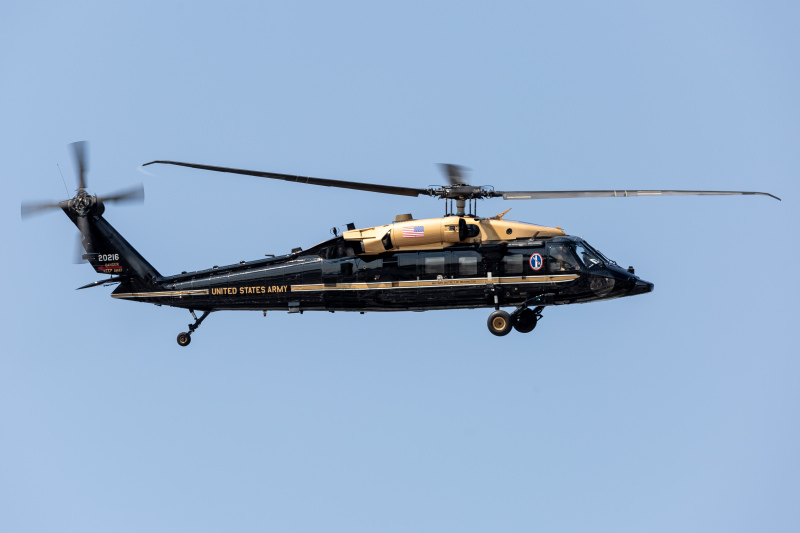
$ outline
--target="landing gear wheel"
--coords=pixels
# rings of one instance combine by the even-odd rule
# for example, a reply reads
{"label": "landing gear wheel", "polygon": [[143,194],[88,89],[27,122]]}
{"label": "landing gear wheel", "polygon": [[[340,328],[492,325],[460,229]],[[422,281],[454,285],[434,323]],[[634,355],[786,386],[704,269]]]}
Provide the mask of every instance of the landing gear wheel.
{"label": "landing gear wheel", "polygon": [[191,337],[189,333],[183,332],[177,336],[177,341],[180,346],[184,347],[189,345],[191,341]]}
{"label": "landing gear wheel", "polygon": [[497,336],[504,336],[508,334],[512,327],[512,320],[510,316],[506,311],[498,310],[491,313],[487,321],[487,325],[491,333]]}
{"label": "landing gear wheel", "polygon": [[205,310],[199,319],[197,317],[193,309],[189,309],[192,316],[195,320],[194,324],[188,324],[189,331],[180,333],[177,337],[177,341],[180,346],[184,347],[189,345],[191,341],[191,334],[195,332],[208,315],[213,311],[211,310]]}
{"label": "landing gear wheel", "polygon": [[514,329],[521,333],[529,333],[537,326],[538,318],[534,310],[529,308],[525,308],[518,313],[513,325]]}

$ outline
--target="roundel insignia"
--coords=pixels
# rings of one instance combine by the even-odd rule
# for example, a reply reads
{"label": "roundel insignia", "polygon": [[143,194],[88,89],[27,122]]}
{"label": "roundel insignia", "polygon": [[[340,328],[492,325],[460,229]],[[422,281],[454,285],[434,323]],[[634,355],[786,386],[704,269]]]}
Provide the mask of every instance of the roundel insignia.
{"label": "roundel insignia", "polygon": [[537,253],[533,253],[530,258],[530,265],[532,270],[537,271],[541,269],[543,265],[543,259],[541,254]]}

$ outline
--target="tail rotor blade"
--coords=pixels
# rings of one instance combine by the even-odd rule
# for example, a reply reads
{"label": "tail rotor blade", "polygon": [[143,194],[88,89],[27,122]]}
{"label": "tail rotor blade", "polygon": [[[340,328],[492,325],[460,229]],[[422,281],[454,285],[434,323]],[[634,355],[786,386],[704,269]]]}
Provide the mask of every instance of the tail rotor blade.
{"label": "tail rotor blade", "polygon": [[140,183],[139,185],[131,188],[122,190],[107,196],[99,197],[98,200],[104,202],[142,202],[144,199],[144,188]]}
{"label": "tail rotor blade", "polygon": [[83,238],[84,247],[87,253],[89,254],[93,253],[93,249],[91,239],[91,232],[88,220],[85,216],[77,216],[77,224]]}
{"label": "tail rotor blade", "polygon": [[85,141],[80,141],[69,144],[72,148],[75,161],[78,172],[78,183],[80,189],[85,189],[86,183],[85,175],[88,170],[88,160],[87,155],[88,143]]}
{"label": "tail rotor blade", "polygon": [[24,219],[34,215],[39,214],[47,210],[58,208],[60,207],[60,203],[46,202],[41,202],[33,203],[23,202],[21,205],[21,217]]}
{"label": "tail rotor blade", "polygon": [[73,263],[78,264],[87,263],[86,259],[82,256],[86,253],[82,244],[82,236],[79,232],[77,235],[77,239],[75,242],[74,255],[73,259]]}

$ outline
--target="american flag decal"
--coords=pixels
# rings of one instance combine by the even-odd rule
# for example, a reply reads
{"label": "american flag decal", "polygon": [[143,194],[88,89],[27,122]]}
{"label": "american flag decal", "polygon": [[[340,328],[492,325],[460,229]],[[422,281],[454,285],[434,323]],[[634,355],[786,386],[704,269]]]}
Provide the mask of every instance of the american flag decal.
{"label": "american flag decal", "polygon": [[406,226],[402,228],[402,237],[405,238],[424,237],[424,226]]}

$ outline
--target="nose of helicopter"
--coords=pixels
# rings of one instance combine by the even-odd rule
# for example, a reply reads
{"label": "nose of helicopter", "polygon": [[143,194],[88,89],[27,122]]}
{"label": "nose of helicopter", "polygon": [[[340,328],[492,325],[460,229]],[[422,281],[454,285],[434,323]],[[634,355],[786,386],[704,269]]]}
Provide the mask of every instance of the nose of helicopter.
{"label": "nose of helicopter", "polygon": [[629,294],[630,295],[637,295],[652,292],[654,288],[654,284],[640,279],[637,279],[634,285]]}

